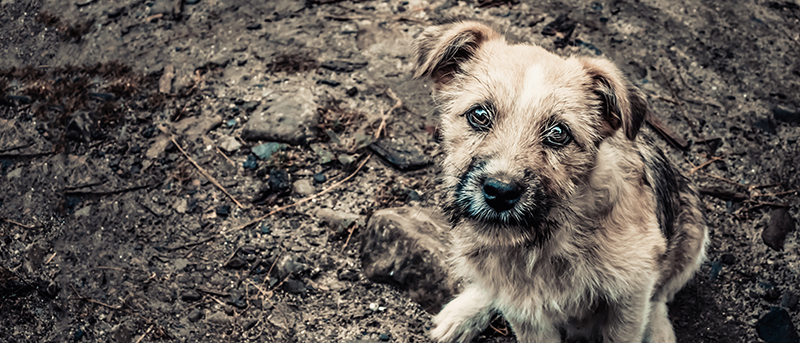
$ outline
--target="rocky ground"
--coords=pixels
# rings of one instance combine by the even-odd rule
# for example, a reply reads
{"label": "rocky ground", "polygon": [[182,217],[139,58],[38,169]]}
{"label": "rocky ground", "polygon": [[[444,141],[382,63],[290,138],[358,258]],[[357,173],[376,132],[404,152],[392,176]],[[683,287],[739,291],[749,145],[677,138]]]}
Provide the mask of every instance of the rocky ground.
{"label": "rocky ground", "polygon": [[[436,220],[438,163],[437,121],[426,82],[411,79],[413,38],[427,26],[449,18],[476,18],[500,28],[512,41],[536,43],[561,55],[601,55],[614,61],[646,93],[656,119],[644,130],[701,189],[711,236],[708,262],[669,308],[679,342],[797,342],[800,246],[797,230],[800,151],[800,7],[796,2],[742,1],[734,5],[702,0],[590,1],[349,1],[89,0],[62,1],[0,0],[0,210],[0,342],[107,342],[192,341],[215,342],[426,342],[431,316],[449,294],[430,284],[444,285],[440,275],[421,281],[413,276],[439,260],[438,251],[407,257],[404,277],[381,275],[373,260],[388,252],[378,242],[386,226],[441,233]],[[498,318],[479,341],[512,342],[505,324]]]}

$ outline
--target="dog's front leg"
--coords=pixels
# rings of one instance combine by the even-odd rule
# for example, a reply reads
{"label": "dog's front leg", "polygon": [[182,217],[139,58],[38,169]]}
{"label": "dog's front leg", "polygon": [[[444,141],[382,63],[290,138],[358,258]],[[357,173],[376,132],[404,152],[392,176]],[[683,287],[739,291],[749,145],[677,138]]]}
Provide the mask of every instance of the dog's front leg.
{"label": "dog's front leg", "polygon": [[436,327],[431,333],[432,338],[440,342],[451,342],[468,343],[487,327],[495,311],[492,305],[493,299],[483,290],[477,284],[469,284],[462,293],[444,307],[444,308],[433,320]]}
{"label": "dog's front leg", "polygon": [[627,296],[620,299],[616,303],[610,304],[608,321],[603,331],[605,337],[604,342],[613,343],[641,343],[643,339],[644,334],[650,309],[650,303],[649,299],[651,292],[652,284],[651,287],[645,287],[637,292],[633,292]]}

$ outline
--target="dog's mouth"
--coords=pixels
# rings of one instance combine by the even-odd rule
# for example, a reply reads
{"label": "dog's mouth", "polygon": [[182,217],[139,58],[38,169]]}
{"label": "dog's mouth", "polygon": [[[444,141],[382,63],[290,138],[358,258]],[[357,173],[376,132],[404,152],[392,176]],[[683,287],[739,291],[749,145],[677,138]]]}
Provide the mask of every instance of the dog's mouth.
{"label": "dog's mouth", "polygon": [[445,209],[449,214],[453,222],[464,220],[472,220],[482,223],[479,227],[494,228],[514,228],[526,231],[538,231],[545,223],[547,215],[551,207],[551,202],[541,187],[541,183],[533,173],[527,173],[524,177],[516,178],[505,175],[488,175],[484,172],[481,164],[471,167],[468,172],[461,176],[451,198],[451,202]]}

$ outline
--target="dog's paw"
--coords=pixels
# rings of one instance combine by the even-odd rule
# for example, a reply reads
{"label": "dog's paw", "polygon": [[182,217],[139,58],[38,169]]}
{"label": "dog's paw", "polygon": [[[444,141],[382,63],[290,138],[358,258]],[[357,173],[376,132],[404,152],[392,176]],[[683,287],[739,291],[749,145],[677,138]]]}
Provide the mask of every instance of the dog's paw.
{"label": "dog's paw", "polygon": [[475,313],[460,311],[452,306],[446,306],[444,310],[435,317],[432,322],[437,326],[430,332],[431,336],[435,341],[445,343],[468,343],[485,329],[493,313],[488,309]]}

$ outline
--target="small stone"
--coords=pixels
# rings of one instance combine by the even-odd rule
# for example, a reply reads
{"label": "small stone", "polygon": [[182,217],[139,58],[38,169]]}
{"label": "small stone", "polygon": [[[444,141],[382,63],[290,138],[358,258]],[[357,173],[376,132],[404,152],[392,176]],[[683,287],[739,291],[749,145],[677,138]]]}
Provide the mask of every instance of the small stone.
{"label": "small stone", "polygon": [[235,118],[233,119],[229,119],[226,124],[229,127],[233,127],[237,124],[237,120]]}
{"label": "small stone", "polygon": [[358,94],[358,88],[354,86],[349,88],[346,91],[346,95],[350,97],[353,97]]}
{"label": "small stone", "polygon": [[265,224],[261,226],[260,231],[263,234],[269,234],[271,231],[270,227],[266,224]]}
{"label": "small stone", "polygon": [[785,208],[779,208],[771,212],[771,218],[766,228],[762,232],[762,239],[766,245],[776,251],[782,251],[787,235],[795,230],[795,224],[792,217]]}
{"label": "small stone", "polygon": [[302,195],[309,195],[315,193],[315,187],[311,183],[309,179],[303,179],[293,182],[293,190],[295,194]]}
{"label": "small stone", "polygon": [[203,311],[199,309],[193,309],[188,316],[188,320],[193,323],[196,322],[201,319],[203,315]]}
{"label": "small stone", "polygon": [[769,313],[768,313],[759,319],[756,324],[756,330],[760,338],[764,340],[767,343],[797,343],[798,339],[798,334],[792,322],[791,316],[789,314],[784,308],[772,308]]}
{"label": "small stone", "polygon": [[88,95],[91,98],[102,101],[106,102],[115,100],[116,96],[114,94],[108,93],[93,92],[89,92]]}
{"label": "small stone", "polygon": [[231,207],[228,205],[224,205],[216,208],[216,213],[218,216],[225,217],[229,215],[231,210]]}
{"label": "small stone", "polygon": [[268,143],[262,144],[253,148],[252,151],[257,157],[262,160],[266,160],[272,157],[276,152],[284,150],[287,145],[274,142],[270,142]]}
{"label": "small stone", "polygon": [[197,301],[201,299],[201,294],[194,290],[188,290],[181,294],[180,299],[183,301],[188,302],[192,302]]}
{"label": "small stone", "polygon": [[297,294],[301,294],[305,292],[306,290],[305,284],[301,281],[293,279],[289,279],[284,283],[283,288],[284,290],[290,293]]}
{"label": "small stone", "polygon": [[224,136],[220,141],[220,148],[228,152],[234,152],[238,150],[241,146],[241,144],[235,137],[229,136]]}
{"label": "small stone", "polygon": [[225,264],[225,267],[231,269],[239,269],[244,267],[248,264],[244,260],[238,257],[233,257],[229,262]]}
{"label": "small stone", "polygon": [[798,303],[798,295],[792,291],[788,291],[783,294],[781,301],[781,306],[785,308],[790,310],[794,310]]}
{"label": "small stone", "polygon": [[279,195],[288,195],[291,190],[291,186],[289,174],[286,170],[277,169],[270,171],[268,183],[272,192]]}
{"label": "small stone", "polygon": [[312,92],[306,88],[300,88],[293,92],[284,95],[274,100],[271,107],[259,114],[253,114],[243,128],[241,137],[248,140],[278,141],[296,145],[304,144],[316,137],[316,128],[319,116]]}
{"label": "small stone", "polygon": [[344,72],[349,73],[354,71],[354,70],[363,68],[367,66],[368,62],[356,62],[341,60],[332,60],[321,63],[321,67],[323,68],[337,72]]}
{"label": "small stone", "polygon": [[219,311],[221,312],[216,312],[212,314],[207,317],[207,321],[214,323],[226,325],[229,325],[232,321],[231,317],[227,314],[225,312]]}
{"label": "small stone", "polygon": [[800,122],[800,112],[796,109],[787,106],[781,105],[777,105],[773,110],[774,120],[781,121],[791,123],[796,123]]}
{"label": "small stone", "polygon": [[390,340],[390,335],[385,333],[381,333],[383,334],[380,334],[380,341],[385,342]]}
{"label": "small stone", "polygon": [[360,215],[343,211],[338,211],[328,208],[321,208],[310,213],[318,219],[322,223],[327,223],[330,227],[334,228],[345,227],[349,227],[351,224],[363,219],[364,218]]}
{"label": "small stone", "polygon": [[773,302],[777,300],[777,299],[781,297],[781,292],[775,287],[766,290],[765,294],[764,294],[763,298],[769,302]]}
{"label": "small stone", "polygon": [[316,83],[321,84],[322,84],[334,87],[338,86],[342,83],[341,82],[333,80],[320,80]]}
{"label": "small stone", "polygon": [[338,276],[338,279],[344,281],[352,281],[354,282],[360,280],[360,277],[357,271],[350,269],[345,269],[340,272]]}
{"label": "small stone", "polygon": [[723,264],[728,265],[732,265],[736,263],[736,259],[734,255],[729,253],[726,253],[721,256],[721,260]]}
{"label": "small stone", "polygon": [[315,173],[314,176],[314,181],[317,183],[323,183],[327,181],[327,178],[325,174],[320,172],[321,173]]}
{"label": "small stone", "polygon": [[251,155],[248,155],[246,160],[243,164],[244,169],[249,169],[253,170],[258,169],[258,163],[257,159],[254,155],[250,154]]}
{"label": "small stone", "polygon": [[369,145],[369,148],[388,162],[400,170],[414,170],[422,168],[430,164],[430,159],[420,150],[412,145],[399,141],[383,139]]}
{"label": "small stone", "polygon": [[247,31],[248,30],[258,30],[262,28],[262,25],[259,23],[252,23],[246,26]]}
{"label": "small stone", "polygon": [[196,4],[200,2],[200,0],[184,0],[184,3],[188,5],[192,5]]}

